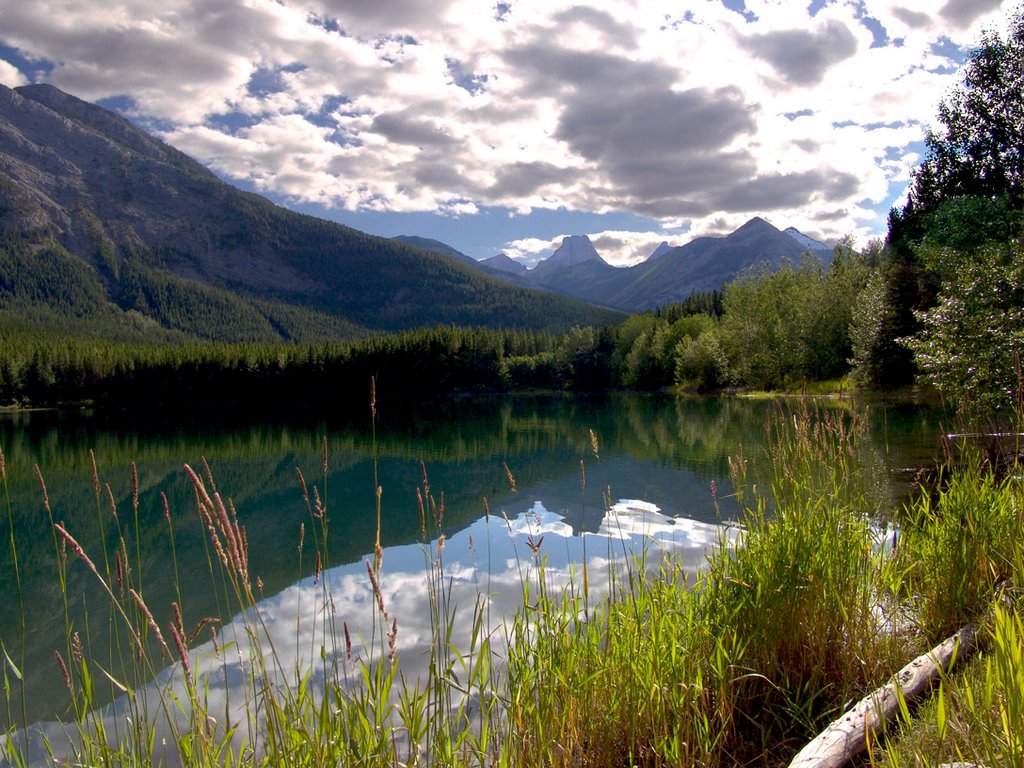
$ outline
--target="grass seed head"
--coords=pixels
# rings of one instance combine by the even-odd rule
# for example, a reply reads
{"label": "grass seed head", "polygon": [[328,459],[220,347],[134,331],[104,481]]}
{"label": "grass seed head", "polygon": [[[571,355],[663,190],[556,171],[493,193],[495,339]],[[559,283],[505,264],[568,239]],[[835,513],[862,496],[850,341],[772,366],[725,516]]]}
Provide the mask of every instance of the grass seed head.
{"label": "grass seed head", "polygon": [[55,651],[53,652],[66,687],[73,698],[74,696],[74,690],[69,671],[59,651]]}

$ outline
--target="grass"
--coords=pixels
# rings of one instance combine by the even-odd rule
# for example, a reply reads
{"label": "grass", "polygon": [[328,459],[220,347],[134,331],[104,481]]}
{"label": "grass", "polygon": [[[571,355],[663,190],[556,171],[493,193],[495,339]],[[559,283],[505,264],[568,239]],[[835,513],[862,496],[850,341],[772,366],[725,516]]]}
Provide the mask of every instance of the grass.
{"label": "grass", "polygon": [[[989,614],[987,651],[965,679],[946,679],[934,704],[915,721],[908,710],[900,729],[922,722],[937,735],[932,742],[911,735],[918,751],[902,752],[895,732],[871,756],[896,767],[967,752],[1020,765],[1024,699],[1020,618],[1012,588],[1023,566],[1020,489],[1011,474],[999,481],[977,469],[951,472],[941,494],[918,496],[899,516],[900,534],[893,554],[893,537],[860,448],[861,418],[855,410],[815,407],[801,400],[779,406],[768,428],[771,471],[758,477],[741,455],[732,460],[734,480],[745,510],[738,546],[724,539],[696,576],[654,549],[625,556],[608,543],[606,575],[583,571],[565,587],[551,577],[540,541],[530,538],[519,562],[522,608],[500,624],[490,614],[490,584],[482,585],[473,604],[456,605],[445,557],[443,496],[435,496],[424,473],[419,499],[430,632],[426,677],[406,680],[401,663],[401,617],[390,613],[382,548],[365,560],[370,594],[366,635],[357,637],[334,615],[334,589],[319,567],[330,551],[326,444],[322,478],[312,485],[298,475],[308,512],[298,556],[314,565],[317,632],[291,663],[265,620],[260,584],[251,582],[245,532],[207,468],[187,470],[207,537],[207,567],[228,625],[205,621],[186,627],[187,595],[179,594],[171,606],[149,606],[132,533],[138,513],[137,489],[129,512],[120,512],[94,472],[98,525],[115,533],[95,560],[59,522],[50,520],[62,595],[71,572],[99,580],[109,600],[91,608],[84,626],[67,625],[66,650],[56,661],[74,701],[73,718],[29,746],[13,730],[0,748],[11,766],[39,761],[95,765],[275,766],[280,765],[708,766],[782,764],[832,719],[952,627]],[[3,641],[5,698],[11,723],[18,718],[25,637]],[[225,701],[215,681],[230,673],[244,674],[243,701]],[[109,648],[92,648],[89,626],[100,621],[114,628]],[[96,705],[99,685],[122,693],[117,712]],[[501,535],[502,521],[488,517],[488,535]],[[70,736],[73,753],[62,754],[56,740]],[[997,586],[1009,602],[993,610]],[[460,648],[454,640],[463,624],[470,627]],[[593,463],[601,462],[595,436]],[[8,542],[17,564],[17,541]]]}
{"label": "grass", "polygon": [[895,667],[906,649],[905,639],[884,631],[876,611],[882,588],[880,560],[883,556],[871,520],[871,494],[861,485],[856,460],[856,426],[843,412],[801,409],[779,411],[772,438],[775,473],[764,480],[772,489],[772,511],[739,459],[734,463],[738,485],[749,496],[741,547],[722,546],[710,555],[708,569],[689,584],[669,560],[653,578],[640,566],[629,588],[581,622],[566,619],[580,614],[579,597],[569,594],[550,595],[539,585],[528,618],[521,617],[516,631],[528,641],[514,647],[509,660],[510,687],[514,691],[511,741],[521,765],[532,755],[546,765],[723,765],[749,761],[778,761],[840,711],[847,702]]}
{"label": "grass", "polygon": [[893,768],[956,762],[1014,766],[1024,765],[1024,637],[1021,580],[1024,575],[1024,542],[1020,539],[1024,520],[1024,502],[1017,463],[1011,463],[1005,473],[972,457],[965,470],[950,474],[935,493],[923,493],[908,506],[903,536],[895,558],[898,576],[895,590],[911,603],[917,630],[927,637],[938,637],[969,621],[981,621],[981,650],[965,669],[945,677],[918,710],[904,709],[896,728],[872,752],[872,763]]}

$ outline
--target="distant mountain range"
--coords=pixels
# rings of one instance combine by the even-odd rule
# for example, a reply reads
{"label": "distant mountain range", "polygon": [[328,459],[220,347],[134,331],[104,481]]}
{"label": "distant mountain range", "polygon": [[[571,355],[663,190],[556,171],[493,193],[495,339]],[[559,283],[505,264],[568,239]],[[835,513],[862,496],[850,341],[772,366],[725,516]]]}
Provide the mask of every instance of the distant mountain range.
{"label": "distant mountain range", "polygon": [[227,184],[191,158],[143,132],[118,115],[44,84],[12,89],[0,86],[0,323],[50,327],[131,339],[249,341],[342,339],[378,331],[447,324],[556,330],[617,321],[623,314],[683,300],[694,292],[719,288],[742,271],[760,263],[772,268],[811,249],[831,255],[795,230],[783,232],[757,217],[726,237],[700,238],[675,249],[663,243],[645,262],[625,269],[606,264],[585,234],[566,237],[554,253],[531,270],[503,254],[479,262],[436,240],[414,236],[385,239],[289,210]]}
{"label": "distant mountain range", "polygon": [[501,272],[505,272],[519,276],[524,276],[529,272],[529,268],[521,262],[515,260],[503,253],[500,253],[495,256],[480,261],[479,265]]}
{"label": "distant mountain range", "polygon": [[192,159],[141,131],[121,117],[45,84],[12,89],[0,86],[0,322],[58,327],[135,338],[197,338],[229,341],[345,338],[374,331],[447,324],[548,329],[612,322],[621,314],[494,278],[465,256],[435,253],[441,244],[411,238],[409,243],[371,236],[338,224],[288,211],[261,197],[230,186]]}
{"label": "distant mountain range", "polygon": [[[684,300],[694,292],[716,290],[746,270],[760,266],[775,269],[788,260],[796,261],[807,251],[827,264],[832,259],[832,249],[792,228],[781,231],[763,219],[756,217],[725,237],[701,237],[674,249],[664,242],[643,262],[631,267],[615,267],[604,261],[586,235],[567,236],[554,252],[531,269],[503,254],[476,263],[493,275],[496,269],[506,272],[519,285],[535,286],[559,294],[629,312],[641,311]],[[423,247],[434,247],[472,262],[471,258],[442,243],[428,241],[420,243]]]}

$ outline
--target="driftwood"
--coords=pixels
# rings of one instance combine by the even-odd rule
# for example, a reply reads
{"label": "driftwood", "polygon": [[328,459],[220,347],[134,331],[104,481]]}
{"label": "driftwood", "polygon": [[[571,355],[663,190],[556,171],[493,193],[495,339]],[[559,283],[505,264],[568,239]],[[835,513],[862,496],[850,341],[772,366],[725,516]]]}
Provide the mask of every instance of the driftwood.
{"label": "driftwood", "polygon": [[927,653],[908,664],[887,684],[871,693],[829,726],[817,737],[801,750],[791,762],[789,768],[839,768],[866,749],[869,736],[878,735],[886,723],[894,717],[899,708],[900,697],[907,701],[913,700],[932,685],[954,662],[973,649],[978,629],[977,623],[963,628]]}

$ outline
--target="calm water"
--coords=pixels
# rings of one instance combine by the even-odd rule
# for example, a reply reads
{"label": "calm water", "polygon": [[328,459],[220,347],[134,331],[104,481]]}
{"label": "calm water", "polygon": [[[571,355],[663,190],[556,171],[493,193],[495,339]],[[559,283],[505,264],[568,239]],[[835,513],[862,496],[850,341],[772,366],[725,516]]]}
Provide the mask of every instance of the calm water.
{"label": "calm water", "polygon": [[[738,514],[729,494],[728,456],[741,454],[755,462],[763,453],[763,426],[774,404],[734,399],[680,399],[664,396],[613,395],[600,397],[528,396],[437,401],[411,408],[381,404],[374,430],[368,414],[321,423],[293,422],[280,416],[247,425],[140,421],[43,413],[0,415],[0,446],[4,451],[25,616],[24,673],[30,721],[68,717],[70,699],[52,654],[66,653],[69,622],[100,660],[110,658],[110,610],[95,577],[79,561],[69,558],[66,608],[61,596],[54,542],[35,465],[44,477],[53,520],[66,526],[99,565],[123,533],[129,558],[157,620],[167,627],[171,602],[181,599],[187,628],[208,615],[230,623],[232,616],[211,587],[206,541],[183,465],[201,468],[205,459],[221,494],[233,500],[248,536],[251,575],[262,581],[266,617],[279,620],[284,644],[293,644],[297,661],[315,657],[316,632],[296,631],[297,616],[316,614],[319,591],[328,588],[337,617],[356,629],[372,598],[362,560],[372,556],[376,532],[376,484],[382,489],[381,542],[385,548],[382,588],[400,627],[397,645],[404,658],[415,660],[429,631],[424,614],[425,563],[436,551],[436,543],[423,542],[416,494],[427,476],[431,493],[444,503],[445,565],[458,594],[487,596],[496,617],[515,608],[524,563],[532,562],[526,539],[539,540],[556,579],[583,557],[613,558],[657,540],[682,553],[695,568],[718,539],[720,523]],[[900,493],[899,470],[930,459],[943,423],[933,410],[875,405],[869,408],[872,431],[864,457],[892,494]],[[5,521],[0,526],[0,641],[13,659],[23,659],[18,587]],[[300,523],[312,528],[295,469],[327,500],[329,527],[327,572],[314,583],[311,539],[301,560],[298,552]],[[93,485],[89,449],[94,453],[100,480],[99,503]],[[206,683],[229,689],[230,669]],[[133,503],[131,462],[137,466],[138,504]],[[97,700],[110,701],[115,692],[98,688]],[[167,497],[171,525],[165,518],[162,495]],[[606,514],[606,493],[616,506]],[[492,516],[484,520],[485,497]],[[595,456],[590,431],[599,441]]]}

